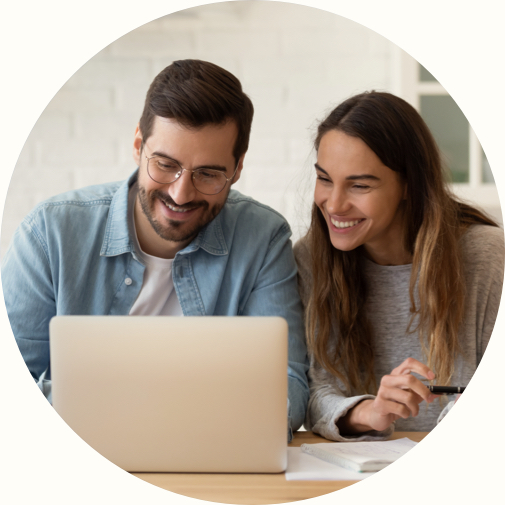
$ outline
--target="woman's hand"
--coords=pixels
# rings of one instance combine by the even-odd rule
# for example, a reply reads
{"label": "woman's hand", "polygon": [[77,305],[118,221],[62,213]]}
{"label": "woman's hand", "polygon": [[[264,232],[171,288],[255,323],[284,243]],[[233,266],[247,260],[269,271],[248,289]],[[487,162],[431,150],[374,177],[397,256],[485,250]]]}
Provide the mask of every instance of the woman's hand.
{"label": "woman's hand", "polygon": [[382,377],[377,395],[374,400],[365,400],[356,405],[345,417],[338,421],[338,425],[341,431],[352,433],[374,430],[379,431],[385,430],[398,418],[416,417],[419,412],[419,404],[423,401],[430,403],[438,396],[431,393],[424,383],[410,373],[414,372],[429,380],[433,380],[436,376],[427,366],[412,358],[408,358],[388,375]]}

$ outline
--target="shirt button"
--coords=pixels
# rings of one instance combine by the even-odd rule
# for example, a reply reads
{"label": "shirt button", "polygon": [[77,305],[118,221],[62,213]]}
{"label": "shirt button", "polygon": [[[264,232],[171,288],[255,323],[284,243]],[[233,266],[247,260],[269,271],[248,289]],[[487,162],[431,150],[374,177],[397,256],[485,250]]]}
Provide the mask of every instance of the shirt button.
{"label": "shirt button", "polygon": [[132,280],[131,278],[127,277],[124,282],[125,282],[126,285],[129,286],[131,285],[133,281]]}

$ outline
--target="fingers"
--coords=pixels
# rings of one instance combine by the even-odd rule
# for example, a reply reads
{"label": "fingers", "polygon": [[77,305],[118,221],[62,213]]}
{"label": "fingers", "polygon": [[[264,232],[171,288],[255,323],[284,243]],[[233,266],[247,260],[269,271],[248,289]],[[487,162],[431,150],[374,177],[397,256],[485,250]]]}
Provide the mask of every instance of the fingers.
{"label": "fingers", "polygon": [[408,374],[409,375],[390,375],[384,376],[381,380],[381,387],[392,389],[409,390],[413,392],[419,399],[418,403],[424,400],[430,404],[436,396],[432,394],[428,388],[418,379],[412,375]]}
{"label": "fingers", "polygon": [[374,403],[374,411],[381,416],[397,416],[405,419],[411,416],[416,417],[419,413],[419,404],[423,401],[430,403],[436,398],[422,382],[410,373],[414,372],[430,380],[435,379],[435,374],[424,364],[412,358],[408,358],[399,366],[393,370],[391,374],[382,377],[378,393]]}
{"label": "fingers", "polygon": [[387,387],[381,385],[377,395],[377,406],[381,415],[390,414],[396,414],[403,418],[406,418],[410,416],[416,417],[419,412],[419,405],[423,400],[423,398],[411,390],[398,388],[399,387]]}
{"label": "fingers", "polygon": [[424,364],[412,358],[408,358],[388,375],[382,377],[379,389],[369,411],[370,423],[372,427],[374,422],[381,426],[392,422],[398,418],[416,417],[419,413],[419,405],[423,400],[430,404],[437,396],[430,392],[426,385],[411,374],[415,373],[429,380],[433,380],[436,376],[431,369]]}
{"label": "fingers", "polygon": [[435,375],[431,369],[424,364],[412,358],[407,358],[405,361],[391,372],[391,375],[405,375],[414,372],[424,377],[429,380],[433,380],[435,377]]}

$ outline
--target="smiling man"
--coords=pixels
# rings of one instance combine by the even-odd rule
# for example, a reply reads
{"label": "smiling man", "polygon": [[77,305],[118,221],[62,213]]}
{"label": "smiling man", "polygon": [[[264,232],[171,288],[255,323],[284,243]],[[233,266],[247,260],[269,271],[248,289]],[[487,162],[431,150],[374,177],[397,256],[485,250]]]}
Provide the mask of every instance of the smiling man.
{"label": "smiling man", "polygon": [[89,187],[54,197],[38,205],[24,220],[16,232],[2,265],[2,280],[8,314],[18,346],[33,377],[50,401],[49,322],[54,315],[216,315],[283,316],[289,324],[289,361],[288,374],[290,427],[294,430],[302,425],[309,395],[306,373],[308,367],[303,333],[302,310],[296,283],[296,271],[287,222],[275,211],[231,189],[241,174],[248,145],[254,107],[234,76],[216,65],[198,60],[175,61],[160,73],[150,86],[133,144],[133,156],[138,168],[127,181]]}
{"label": "smiling man", "polygon": [[134,158],[139,167],[147,167],[139,173],[138,192],[134,212],[138,238],[142,248],[146,252],[161,257],[173,257],[177,251],[188,245],[201,229],[218,215],[225,203],[232,184],[239,179],[243,165],[244,154],[236,161],[233,155],[233,147],[237,133],[236,123],[230,120],[221,125],[206,125],[196,129],[188,129],[174,119],[158,117],[154,118],[152,132],[148,142],[144,141],[140,128],[137,128],[134,144]]}

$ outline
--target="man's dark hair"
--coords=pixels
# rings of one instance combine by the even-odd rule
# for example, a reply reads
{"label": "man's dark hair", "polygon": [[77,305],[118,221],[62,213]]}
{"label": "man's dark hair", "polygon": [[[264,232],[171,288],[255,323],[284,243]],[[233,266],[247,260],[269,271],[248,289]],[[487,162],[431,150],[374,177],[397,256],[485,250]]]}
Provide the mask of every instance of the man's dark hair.
{"label": "man's dark hair", "polygon": [[155,116],[174,119],[183,126],[196,129],[210,124],[221,125],[233,119],[237,127],[238,133],[233,152],[236,162],[247,151],[254,109],[251,100],[242,90],[241,82],[231,73],[216,65],[208,62],[188,59],[176,61],[159,73],[151,84],[146,97],[143,113],[140,119],[139,127],[145,142],[151,134]]}

